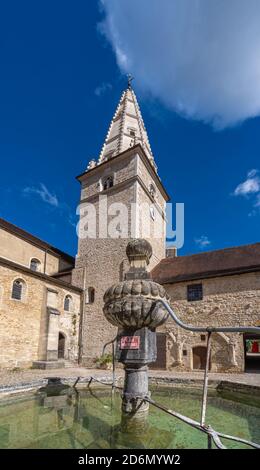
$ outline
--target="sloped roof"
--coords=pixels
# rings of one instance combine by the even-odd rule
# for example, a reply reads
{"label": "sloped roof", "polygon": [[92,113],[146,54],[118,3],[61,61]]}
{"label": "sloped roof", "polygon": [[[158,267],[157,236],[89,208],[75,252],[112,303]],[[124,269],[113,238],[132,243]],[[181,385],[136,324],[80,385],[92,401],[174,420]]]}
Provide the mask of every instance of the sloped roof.
{"label": "sloped roof", "polygon": [[62,258],[73,266],[74,266],[75,262],[75,258],[64,252],[54,247],[48,243],[42,240],[28,232],[13,224],[9,222],[4,219],[0,218],[0,228],[1,228],[27,241],[28,242],[33,244],[53,254]]}
{"label": "sloped roof", "polygon": [[105,160],[122,152],[128,148],[137,144],[140,143],[152,164],[154,165],[154,160],[148,137],[140,110],[135,93],[131,86],[123,92],[115,113],[111,122],[109,128],[106,138],[99,157],[98,163],[101,163]]}
{"label": "sloped roof", "polygon": [[120,100],[108,129],[108,131],[103,145],[97,162],[93,159],[89,164],[87,170],[89,170],[96,166],[101,164],[120,154],[126,150],[138,144],[140,144],[153,167],[157,171],[148,136],[144,123],[136,96],[130,84],[127,89],[123,91]]}
{"label": "sloped roof", "polygon": [[152,271],[152,278],[159,283],[164,284],[196,279],[200,279],[224,275],[237,274],[245,272],[260,271],[260,243],[253,244],[200,253],[192,255],[164,258]]}
{"label": "sloped roof", "polygon": [[67,289],[73,290],[78,292],[82,292],[82,289],[67,282],[57,277],[51,276],[38,271],[34,271],[27,267],[9,260],[5,258],[0,257],[0,266],[4,266],[19,272],[22,272],[32,277],[36,277],[37,278],[48,282],[58,286],[64,287]]}

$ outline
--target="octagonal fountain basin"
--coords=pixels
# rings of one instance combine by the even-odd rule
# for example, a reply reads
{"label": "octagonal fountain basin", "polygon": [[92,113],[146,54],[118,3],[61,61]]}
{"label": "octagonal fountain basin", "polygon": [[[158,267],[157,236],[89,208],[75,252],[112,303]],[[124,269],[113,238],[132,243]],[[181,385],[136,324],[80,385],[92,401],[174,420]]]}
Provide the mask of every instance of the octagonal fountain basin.
{"label": "octagonal fountain basin", "polygon": [[[60,448],[109,449],[107,448],[154,449],[207,448],[207,436],[199,431],[155,408],[150,405],[149,422],[147,430],[141,432],[137,431],[126,434],[121,431],[121,401],[120,394],[116,392],[112,393],[108,387],[85,390],[62,389],[60,393],[53,393],[41,390],[34,394],[29,394],[17,397],[2,398],[0,402],[0,448],[38,448],[43,449]],[[228,396],[214,390],[210,390],[209,394],[207,414],[207,423],[218,431],[260,443],[260,406],[256,401],[254,397],[246,396],[246,402],[242,402],[238,396],[229,392]],[[152,392],[152,398],[159,403],[194,419],[199,420],[200,414],[201,390],[182,388],[162,388],[153,387]],[[245,445],[222,439],[223,443],[229,448],[249,448]]]}

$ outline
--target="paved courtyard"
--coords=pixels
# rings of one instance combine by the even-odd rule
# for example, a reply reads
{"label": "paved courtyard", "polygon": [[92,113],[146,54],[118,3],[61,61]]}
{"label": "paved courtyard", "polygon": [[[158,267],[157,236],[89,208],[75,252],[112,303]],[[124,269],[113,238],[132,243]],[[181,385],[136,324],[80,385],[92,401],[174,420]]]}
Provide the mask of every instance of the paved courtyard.
{"label": "paved courtyard", "polygon": [[[110,370],[94,369],[90,369],[82,367],[75,367],[71,368],[46,370],[37,370],[33,369],[23,370],[0,370],[0,390],[6,387],[15,387],[21,384],[34,384],[47,378],[48,377],[60,377],[66,380],[76,380],[79,376],[83,380],[91,377],[92,376],[100,380],[110,381],[112,378],[112,373]],[[150,378],[155,382],[163,382],[188,383],[197,383],[198,385],[202,384],[203,378],[203,372],[177,372],[161,370],[151,370],[149,374]],[[260,388],[260,374],[252,373],[239,374],[217,373],[209,373],[209,383],[232,382],[232,383],[249,385]],[[123,378],[124,373],[122,369],[118,369],[116,372],[116,377],[118,381]]]}

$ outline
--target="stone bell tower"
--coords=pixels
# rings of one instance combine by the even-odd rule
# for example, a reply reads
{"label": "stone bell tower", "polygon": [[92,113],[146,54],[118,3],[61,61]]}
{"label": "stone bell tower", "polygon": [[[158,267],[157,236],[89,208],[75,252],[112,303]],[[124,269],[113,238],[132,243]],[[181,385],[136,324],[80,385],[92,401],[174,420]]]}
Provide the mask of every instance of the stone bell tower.
{"label": "stone bell tower", "polygon": [[168,196],[159,177],[147,134],[136,97],[129,80],[127,89],[123,92],[115,113],[110,124],[108,132],[98,160],[90,160],[86,171],[76,178],[81,184],[80,217],[78,233],[78,249],[75,268],[73,272],[73,284],[84,289],[83,303],[83,313],[80,336],[80,356],[82,365],[91,365],[96,357],[101,355],[103,345],[115,336],[117,330],[104,317],[102,312],[104,292],[112,284],[121,281],[128,267],[128,261],[126,257],[126,246],[132,238],[146,238],[152,246],[153,254],[149,268],[152,269],[165,255],[165,241],[166,233],[165,206]]}

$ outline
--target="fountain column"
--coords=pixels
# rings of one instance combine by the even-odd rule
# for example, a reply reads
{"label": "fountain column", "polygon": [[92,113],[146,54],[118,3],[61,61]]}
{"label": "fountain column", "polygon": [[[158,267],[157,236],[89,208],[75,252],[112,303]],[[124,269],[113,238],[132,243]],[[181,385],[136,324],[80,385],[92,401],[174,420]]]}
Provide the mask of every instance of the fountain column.
{"label": "fountain column", "polygon": [[125,276],[125,280],[109,288],[104,295],[104,315],[111,324],[118,327],[116,354],[116,359],[124,364],[125,376],[122,400],[122,428],[127,431],[141,429],[146,426],[149,408],[149,404],[142,399],[149,396],[148,377],[148,364],[154,362],[157,356],[156,337],[156,328],[164,323],[168,317],[168,313],[162,304],[155,309],[157,301],[161,299],[169,300],[164,288],[151,280],[150,275],[146,270],[152,255],[152,247],[148,241],[141,239],[134,239],[127,244],[126,253],[131,266]]}

